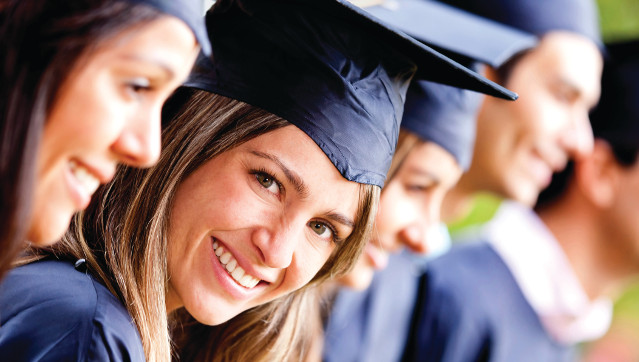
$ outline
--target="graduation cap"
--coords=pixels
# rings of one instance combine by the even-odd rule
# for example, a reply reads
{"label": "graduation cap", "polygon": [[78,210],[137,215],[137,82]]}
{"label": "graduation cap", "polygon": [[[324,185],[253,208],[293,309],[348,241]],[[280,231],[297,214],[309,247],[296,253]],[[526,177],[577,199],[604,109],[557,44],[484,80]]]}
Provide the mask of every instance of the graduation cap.
{"label": "graduation cap", "polygon": [[436,49],[445,52],[458,61],[477,61],[497,68],[514,55],[537,45],[539,39],[534,35],[520,30],[454,7],[437,1],[417,0],[387,0],[373,6],[363,8],[368,12],[386,23],[394,26],[415,38]]}
{"label": "graduation cap", "polygon": [[[537,45],[538,41],[536,36],[439,2],[420,0],[388,0],[364,9],[386,23],[391,24],[421,41],[447,54],[470,67],[477,61],[497,68],[514,56]],[[424,140],[438,144],[452,155],[463,169],[467,169],[471,164],[476,128],[476,117],[481,101],[481,95],[457,88],[425,81],[416,81],[409,87],[401,126],[417,135]]]}
{"label": "graduation cap", "polygon": [[413,76],[420,78],[486,93],[508,99],[516,99],[516,94],[486,79],[398,30],[384,24],[359,8],[343,0],[220,0],[207,13],[206,22],[213,48],[212,57],[199,57],[187,86],[204,90],[242,101],[276,114],[300,128],[314,140],[346,179],[357,182],[382,186],[394,152],[404,105],[406,91]]}
{"label": "graduation cap", "polygon": [[608,57],[605,61],[602,79],[601,97],[599,103],[590,115],[594,137],[607,140],[613,147],[635,152],[639,149],[639,39],[606,45]]}
{"label": "graduation cap", "polygon": [[164,13],[177,17],[187,24],[191,29],[201,47],[203,53],[209,55],[211,52],[211,45],[206,30],[202,15],[203,5],[202,0],[125,0],[131,3],[148,5]]}
{"label": "graduation cap", "polygon": [[590,39],[597,44],[601,44],[597,7],[594,0],[438,0],[453,6],[522,30],[540,36],[551,31],[564,30],[580,34]]}

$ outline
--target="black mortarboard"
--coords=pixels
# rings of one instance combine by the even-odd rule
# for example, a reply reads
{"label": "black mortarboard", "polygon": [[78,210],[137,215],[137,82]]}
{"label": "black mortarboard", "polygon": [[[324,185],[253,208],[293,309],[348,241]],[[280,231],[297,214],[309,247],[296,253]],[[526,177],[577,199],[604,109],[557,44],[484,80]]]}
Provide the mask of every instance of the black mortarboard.
{"label": "black mortarboard", "polygon": [[202,0],[125,0],[132,3],[144,4],[155,8],[160,11],[178,18],[185,22],[192,30],[203,52],[208,55],[211,53],[211,46],[203,19],[202,12],[203,3]]}
{"label": "black mortarboard", "polygon": [[495,84],[399,31],[389,28],[360,9],[343,0],[230,0],[217,2],[207,14],[206,21],[213,48],[212,58],[200,57],[187,85],[246,102],[284,118],[302,130],[314,140],[346,179],[357,182],[382,186],[394,152],[407,88],[414,74],[421,78],[487,93],[509,99],[517,98],[515,94]]}
{"label": "black mortarboard", "polygon": [[520,30],[451,6],[436,1],[418,0],[388,0],[379,5],[368,7],[364,9],[386,23],[394,26],[415,38],[436,49],[447,53],[452,52],[451,56],[458,61],[457,55],[472,61],[478,61],[496,68],[500,66],[514,55],[522,51],[535,47],[538,41],[535,35]]}
{"label": "black mortarboard", "polygon": [[522,30],[540,36],[550,31],[564,30],[580,34],[599,44],[601,43],[597,8],[594,0],[439,0],[453,6]]}
{"label": "black mortarboard", "polygon": [[619,147],[630,151],[639,149],[639,40],[634,40],[607,45],[607,53],[609,57],[605,62],[602,79],[601,97],[599,103],[590,115],[594,136],[606,140],[614,147]]}
{"label": "black mortarboard", "polygon": [[[514,55],[536,46],[538,40],[536,36],[478,16],[439,2],[420,0],[390,0],[380,5],[364,8],[369,12],[382,20],[395,26],[421,41],[444,52],[452,52],[451,56],[470,65],[475,61],[481,62],[497,68]],[[401,126],[417,135],[424,140],[436,143],[452,154],[462,168],[466,169],[470,166],[475,138],[476,118],[481,101],[479,94],[448,86],[425,81],[414,81],[408,91]]]}

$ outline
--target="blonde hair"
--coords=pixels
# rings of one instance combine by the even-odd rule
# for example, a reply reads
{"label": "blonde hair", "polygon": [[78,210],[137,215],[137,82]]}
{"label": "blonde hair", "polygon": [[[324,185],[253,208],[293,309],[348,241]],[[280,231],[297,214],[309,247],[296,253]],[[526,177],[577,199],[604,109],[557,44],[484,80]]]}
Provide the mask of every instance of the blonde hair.
{"label": "blonde hair", "polygon": [[[172,202],[178,187],[185,178],[210,159],[257,136],[291,124],[277,116],[239,101],[202,91],[181,89],[172,102],[181,106],[163,134],[163,151],[157,166],[145,170],[123,167],[119,169],[113,181],[99,190],[89,208],[74,219],[71,229],[60,243],[54,247],[53,253],[87,259],[89,271],[122,300],[132,317],[139,331],[147,359],[151,361],[169,361],[172,352],[165,298],[168,283],[167,264],[167,238]],[[233,325],[233,329],[222,326],[217,340],[224,346],[249,343],[275,356],[281,356],[281,352],[300,330],[300,322],[287,315],[286,309],[299,314],[309,302],[310,294],[303,292],[297,295],[284,297],[265,306],[254,309],[228,324]],[[371,230],[379,198],[379,187],[360,185],[360,206],[354,231],[342,245],[338,246],[312,283],[316,283],[338,273],[342,273],[350,269],[362,249]],[[277,325],[277,333],[271,335],[273,325]],[[259,329],[242,327],[250,323]],[[237,360],[236,356],[229,355],[229,359]],[[234,349],[235,353],[242,353],[241,349]]]}

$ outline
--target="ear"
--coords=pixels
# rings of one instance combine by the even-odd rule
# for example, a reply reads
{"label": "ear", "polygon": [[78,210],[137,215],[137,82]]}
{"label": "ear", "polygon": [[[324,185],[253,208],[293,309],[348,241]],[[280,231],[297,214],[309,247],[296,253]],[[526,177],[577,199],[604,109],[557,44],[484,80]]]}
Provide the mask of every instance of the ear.
{"label": "ear", "polygon": [[619,178],[619,166],[616,160],[609,144],[605,141],[596,138],[592,154],[583,157],[575,162],[575,173],[576,183],[582,195],[595,205],[601,208],[607,208],[611,206],[616,197],[616,193],[620,191],[618,186]]}

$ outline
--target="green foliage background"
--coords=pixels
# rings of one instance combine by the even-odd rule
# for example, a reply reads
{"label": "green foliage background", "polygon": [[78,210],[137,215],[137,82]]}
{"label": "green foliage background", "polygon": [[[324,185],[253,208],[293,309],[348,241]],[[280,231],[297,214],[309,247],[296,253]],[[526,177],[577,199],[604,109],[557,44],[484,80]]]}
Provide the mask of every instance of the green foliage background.
{"label": "green foliage background", "polygon": [[600,12],[601,25],[604,41],[611,42],[639,38],[639,0],[597,0]]}

